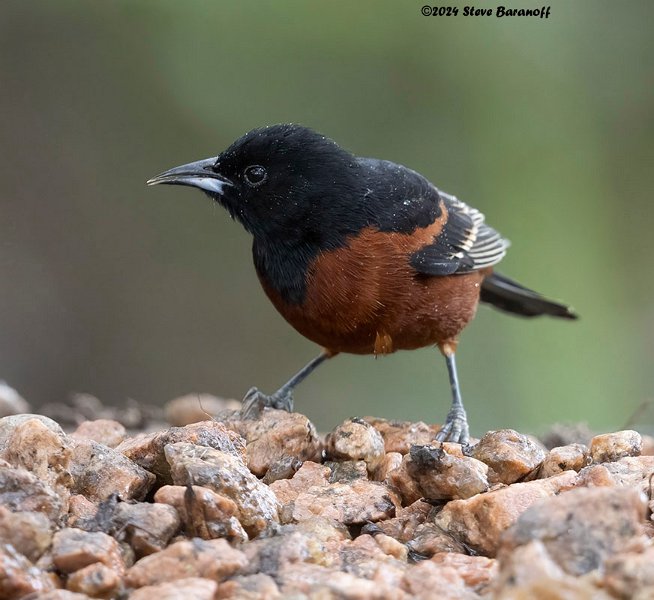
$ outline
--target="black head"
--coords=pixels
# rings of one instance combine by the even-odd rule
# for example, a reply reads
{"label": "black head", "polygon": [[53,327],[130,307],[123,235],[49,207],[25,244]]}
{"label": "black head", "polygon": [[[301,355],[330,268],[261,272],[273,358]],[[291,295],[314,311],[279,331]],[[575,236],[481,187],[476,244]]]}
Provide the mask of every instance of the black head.
{"label": "black head", "polygon": [[358,164],[355,157],[328,138],[308,128],[292,124],[281,124],[253,130],[237,140],[218,156],[171,169],[148,181],[149,185],[163,183],[197,187],[221,204],[257,238],[273,238],[291,243],[322,243],[321,237],[329,234],[339,222],[346,222],[352,207],[348,206],[361,184],[357,175]]}

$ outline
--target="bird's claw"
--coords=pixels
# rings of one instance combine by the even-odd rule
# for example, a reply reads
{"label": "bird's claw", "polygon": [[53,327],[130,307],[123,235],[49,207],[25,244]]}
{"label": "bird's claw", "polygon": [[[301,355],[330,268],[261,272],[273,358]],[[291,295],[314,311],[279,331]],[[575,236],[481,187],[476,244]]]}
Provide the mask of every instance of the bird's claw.
{"label": "bird's claw", "polygon": [[469,441],[469,428],[465,411],[461,409],[453,409],[448,414],[445,423],[435,437],[435,440],[439,442],[452,442],[467,445]]}
{"label": "bird's claw", "polygon": [[271,395],[264,394],[255,387],[252,387],[246,394],[243,400],[243,405],[240,412],[242,419],[255,419],[259,418],[264,408],[272,408],[292,412],[293,408],[293,397],[291,391],[284,392],[278,391]]}

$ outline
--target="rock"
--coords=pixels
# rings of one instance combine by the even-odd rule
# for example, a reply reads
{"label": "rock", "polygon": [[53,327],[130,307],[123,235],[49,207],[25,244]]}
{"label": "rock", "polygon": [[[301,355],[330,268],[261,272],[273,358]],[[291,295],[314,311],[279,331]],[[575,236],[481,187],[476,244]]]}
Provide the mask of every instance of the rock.
{"label": "rock", "polygon": [[265,484],[269,485],[275,481],[292,478],[296,472],[300,469],[303,463],[298,459],[288,456],[290,457],[283,457],[269,467],[262,480]]}
{"label": "rock", "polygon": [[82,494],[77,494],[70,497],[68,514],[67,519],[67,525],[70,527],[75,527],[83,529],[87,528],[80,526],[76,523],[90,521],[95,518],[98,511],[98,505],[88,500]]}
{"label": "rock", "polygon": [[590,445],[590,456],[594,464],[601,463],[614,462],[622,458],[640,456],[642,448],[642,438],[638,432],[630,430],[627,430],[618,432],[598,435],[592,438]]}
{"label": "rock", "polygon": [[72,573],[94,563],[99,562],[105,565],[117,573],[122,575],[125,569],[119,545],[113,537],[101,532],[88,532],[73,528],[66,528],[54,533],[52,549],[52,561],[57,569],[65,573]]}
{"label": "rock", "polygon": [[23,468],[49,484],[55,489],[59,486],[68,484],[70,479],[68,469],[71,458],[70,446],[66,435],[55,427],[39,418],[18,419],[27,415],[19,415],[12,417],[5,417],[2,421],[14,421],[15,425],[11,431],[7,432],[0,457],[8,462],[14,467]]}
{"label": "rock", "polygon": [[502,600],[544,600],[548,599],[557,600],[571,599],[608,600],[613,598],[597,587],[592,580],[582,577],[574,577],[566,574],[552,558],[541,541],[535,540],[515,549],[513,553],[503,555],[500,559],[500,574],[493,586],[493,597]]}
{"label": "rock", "polygon": [[29,403],[24,399],[20,395],[16,390],[12,388],[4,381],[0,381],[0,418],[23,413],[29,413],[30,409]]}
{"label": "rock", "polygon": [[68,511],[68,495],[63,493],[56,493],[49,485],[42,481],[35,475],[24,469],[5,467],[0,467],[0,504],[13,512],[23,511],[44,513],[50,521],[57,523],[62,515]]}
{"label": "rock", "polygon": [[364,420],[373,426],[381,435],[384,441],[386,452],[396,452],[403,455],[407,454],[413,445],[429,445],[433,443],[436,435],[440,429],[440,425],[428,425],[422,422],[417,422],[390,420],[372,417],[365,417]]}
{"label": "rock", "polygon": [[377,472],[375,479],[379,481],[382,481],[388,485],[390,485],[390,473],[394,470],[400,468],[403,458],[402,454],[395,452],[387,452]]}
{"label": "rock", "polygon": [[300,493],[314,486],[327,486],[331,475],[331,471],[328,466],[321,465],[311,461],[306,461],[291,479],[278,480],[270,484],[270,488],[275,494],[280,504],[287,504],[294,501]]}
{"label": "rock", "polygon": [[375,473],[381,465],[385,455],[385,448],[383,436],[370,423],[358,418],[352,418],[339,425],[327,435],[325,442],[325,451],[327,459],[337,461],[364,461],[370,474]]}
{"label": "rock", "polygon": [[246,565],[245,555],[238,550],[234,549],[223,539],[211,540],[207,541],[196,538],[191,540],[185,540],[174,543],[164,550],[145,557],[136,562],[127,572],[125,582],[128,587],[139,588],[192,577],[208,578],[218,583],[236,572]]}
{"label": "rock", "polygon": [[167,546],[171,539],[179,530],[181,523],[177,510],[173,507],[166,504],[155,504],[142,502],[134,503],[120,502],[115,507],[112,521],[113,529],[122,532],[121,539],[125,539],[133,549],[137,558],[162,550]]}
{"label": "rock", "polygon": [[241,576],[237,575],[218,585],[218,590],[215,596],[216,600],[226,599],[233,600],[271,600],[282,597],[279,590],[273,578],[264,574],[256,574],[252,575]]}
{"label": "rock", "polygon": [[52,526],[50,520],[41,512],[12,512],[0,503],[0,544],[11,544],[13,548],[26,557],[32,562],[36,562],[51,544],[52,536]]}
{"label": "rock", "polygon": [[163,431],[129,438],[120,444],[116,450],[135,462],[146,470],[156,475],[157,479],[157,487],[173,483],[170,471],[170,466],[163,451],[166,445],[183,442],[199,446],[213,448],[245,459],[245,442],[240,436],[229,430],[221,423],[210,421],[205,421],[181,427],[173,427]]}
{"label": "rock", "polygon": [[529,437],[510,429],[487,432],[472,449],[472,456],[489,466],[493,470],[490,479],[493,484],[498,482],[509,484],[522,480],[535,471],[543,462],[545,458],[545,452],[541,446],[536,443]]}
{"label": "rock", "polygon": [[650,456],[654,455],[654,436],[648,435],[641,435],[642,439],[642,445],[641,456]]}
{"label": "rock", "polygon": [[440,553],[433,556],[430,560],[422,562],[407,570],[404,581],[404,586],[411,594],[413,598],[434,598],[434,590],[438,590],[439,597],[456,599],[461,598],[479,598],[478,594],[484,594],[498,570],[497,562],[493,559],[454,553]]}
{"label": "rock", "polygon": [[61,589],[57,589],[48,592],[39,594],[38,596],[38,600],[91,600],[88,595]]}
{"label": "rock", "polygon": [[81,494],[93,501],[100,501],[105,500],[113,494],[118,494],[122,500],[143,500],[155,482],[155,476],[114,449],[89,439],[73,439],[72,457],[70,466],[70,470],[73,480],[71,491],[76,494]]}
{"label": "rock", "polygon": [[278,579],[283,598],[303,598],[307,597],[318,600],[323,599],[356,600],[403,600],[408,597],[402,590],[377,582],[370,581],[335,569],[327,568],[315,564],[302,563],[281,569]]}
{"label": "rock", "polygon": [[324,518],[318,518],[312,521],[305,523],[281,526],[274,536],[257,539],[250,542],[243,547],[247,560],[247,564],[242,571],[243,575],[262,573],[277,578],[279,571],[288,566],[292,567],[303,562],[318,564],[322,566],[330,567],[340,565],[340,552],[343,541],[349,539],[349,535],[343,526]]}
{"label": "rock", "polygon": [[[342,543],[339,554],[343,570],[358,577],[369,580],[374,580],[381,570],[386,573],[386,581],[393,584],[393,587],[399,587],[407,567],[407,552],[406,547],[395,540],[381,534],[374,537],[365,533],[352,540],[347,540]],[[386,553],[385,549],[392,550]]]}
{"label": "rock", "polygon": [[580,444],[569,444],[571,445],[552,448],[546,456],[541,466],[538,476],[541,478],[545,478],[553,476],[569,470],[579,471],[589,464],[590,459],[587,446]]}
{"label": "rock", "polygon": [[0,418],[0,456],[4,449],[10,436],[14,433],[15,429],[26,422],[33,420],[37,420],[52,432],[64,439],[65,433],[58,423],[51,419],[45,416],[33,414],[17,414]]}
{"label": "rock", "polygon": [[448,453],[438,446],[413,446],[408,454],[403,458],[403,465],[409,475],[416,483],[422,497],[432,500],[464,499],[489,490],[488,476],[488,466],[477,459],[464,456],[455,456]]}
{"label": "rock", "polygon": [[603,586],[616,597],[628,600],[635,598],[644,600],[654,597],[654,547],[650,546],[639,552],[626,552],[608,558],[604,563],[603,570],[604,574],[603,581]]}
{"label": "rock", "polygon": [[210,579],[197,577],[190,577],[168,582],[143,587],[132,592],[129,597],[129,600],[150,600],[155,597],[158,600],[213,600],[217,591],[218,585],[216,582]]}
{"label": "rock", "polygon": [[398,468],[391,470],[386,479],[388,485],[398,493],[401,498],[402,506],[408,506],[413,504],[423,498],[423,493],[418,483],[413,477],[409,470],[412,460],[409,454],[406,454]]}
{"label": "rock", "polygon": [[368,480],[368,467],[366,461],[344,461],[342,462],[328,461],[324,465],[330,469],[329,483],[351,483],[357,480]]}
{"label": "rock", "polygon": [[632,490],[604,488],[578,488],[561,495],[533,505],[523,513],[503,537],[502,552],[509,552],[533,540],[539,540],[556,563],[568,574],[578,576],[599,568],[610,555],[625,550],[632,538],[643,533],[642,523],[647,507],[639,492]]}
{"label": "rock", "polygon": [[564,490],[575,485],[576,472],[570,471],[550,478],[515,484],[463,500],[455,500],[448,502],[434,520],[435,524],[454,537],[481,554],[493,557],[498,549],[501,534],[516,521],[524,511],[539,500],[553,496]]}
{"label": "rock", "polygon": [[592,465],[581,470],[579,476],[578,486],[610,486],[635,487],[650,496],[650,478],[654,470],[654,456],[641,456],[639,457],[625,457],[615,462]]}
{"label": "rock", "polygon": [[253,420],[241,420],[237,412],[223,422],[226,427],[239,434],[247,441],[247,464],[252,473],[258,476],[264,476],[271,467],[280,461],[289,457],[302,461],[321,461],[322,444],[314,426],[304,415],[281,410],[267,409],[262,412],[260,418]]}
{"label": "rock", "polygon": [[239,512],[239,508],[234,501],[207,488],[198,486],[164,486],[157,491],[154,497],[155,502],[165,504],[175,508],[181,519],[183,528],[188,536],[206,539],[226,538],[229,542],[244,542],[248,540],[248,536],[236,516]]}
{"label": "rock", "polygon": [[95,562],[72,573],[68,578],[66,585],[67,589],[73,592],[77,592],[95,598],[102,598],[107,599],[115,597],[121,588],[121,577],[115,570],[100,562]]}
{"label": "rock", "polygon": [[407,544],[408,549],[414,559],[429,558],[440,553],[454,553],[467,554],[468,548],[461,541],[444,530],[438,525],[434,523],[425,523],[417,527],[412,537]]}
{"label": "rock", "polygon": [[379,531],[403,543],[408,542],[414,538],[419,527],[427,521],[432,510],[432,506],[429,503],[419,500],[407,507],[401,507],[396,510],[396,517],[375,523],[374,530]]}
{"label": "rock", "polygon": [[0,598],[19,599],[34,593],[42,593],[55,588],[53,580],[46,574],[36,567],[24,556],[15,550],[12,545],[2,543],[0,547]]}
{"label": "rock", "polygon": [[260,481],[250,472],[242,461],[239,454],[217,450],[206,446],[199,446],[188,443],[176,443],[165,446],[165,454],[170,466],[172,478],[175,485],[197,485],[211,489],[218,494],[225,496],[234,501],[238,508],[238,519],[250,537],[255,537],[268,528],[271,524],[279,521],[277,500],[272,490]]}
{"label": "rock", "polygon": [[71,435],[71,437],[79,439],[89,439],[114,449],[125,439],[126,433],[125,427],[117,421],[105,419],[99,419],[91,421],[83,421]]}
{"label": "rock", "polygon": [[239,411],[242,406],[241,402],[236,400],[220,398],[210,394],[204,393],[190,394],[176,398],[166,403],[164,407],[164,414],[166,419],[172,426],[181,427],[194,423],[203,421],[212,420],[224,411]]}
{"label": "rock", "polygon": [[294,522],[300,522],[318,517],[324,517],[347,525],[362,524],[369,521],[374,522],[394,516],[396,509],[400,506],[400,501],[396,494],[382,484],[365,480],[357,480],[350,484],[335,483],[324,486],[311,487],[298,495],[294,502],[291,515]]}

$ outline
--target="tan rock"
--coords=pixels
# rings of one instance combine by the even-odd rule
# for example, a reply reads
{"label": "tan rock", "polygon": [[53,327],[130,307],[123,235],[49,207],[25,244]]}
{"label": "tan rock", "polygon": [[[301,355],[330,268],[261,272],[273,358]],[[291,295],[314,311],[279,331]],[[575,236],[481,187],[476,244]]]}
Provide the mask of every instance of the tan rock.
{"label": "tan rock", "polygon": [[643,600],[654,597],[654,546],[649,546],[642,552],[626,552],[607,558],[603,567],[604,574],[603,581],[604,587],[616,597],[628,600],[638,598]]}
{"label": "tan rock", "polygon": [[33,593],[41,593],[55,588],[54,583],[46,574],[36,567],[24,556],[15,550],[13,546],[5,543],[0,545],[0,598],[18,599]]}
{"label": "tan rock", "polygon": [[300,469],[303,463],[299,460],[290,456],[283,457],[271,464],[262,479],[262,481],[268,485],[276,481],[292,478],[296,472]]}
{"label": "tan rock", "polygon": [[456,537],[452,535],[435,523],[424,523],[416,528],[412,538],[407,544],[407,546],[413,558],[428,558],[440,553],[458,553],[465,554],[467,550],[466,546]]}
{"label": "tan rock", "polygon": [[164,408],[164,414],[166,419],[172,426],[181,427],[194,423],[203,421],[212,420],[224,411],[236,411],[240,410],[242,405],[240,401],[232,399],[226,399],[205,393],[195,393],[179,397],[167,402]]}
{"label": "tan rock", "polygon": [[337,570],[307,563],[301,563],[296,565],[286,567],[280,570],[278,580],[279,581],[283,598],[294,598],[301,594],[312,599],[367,600],[404,600],[408,596],[401,590],[371,581]]}
{"label": "tan rock", "polygon": [[273,491],[250,473],[238,454],[228,453],[205,446],[198,446],[187,443],[176,443],[165,446],[165,454],[169,462],[174,485],[197,485],[211,489],[218,494],[225,496],[234,501],[239,510],[237,517],[250,537],[255,537],[279,519],[278,511],[279,505]]}
{"label": "tan rock", "polygon": [[71,455],[70,445],[67,436],[42,419],[34,417],[22,420],[18,418],[27,415],[20,415],[15,417],[6,417],[0,421],[7,422],[13,420],[17,421],[15,427],[6,435],[3,449],[0,453],[0,457],[10,463],[13,467],[25,469],[57,490],[59,486],[68,484],[70,477],[68,471]]}
{"label": "tan rock", "polygon": [[375,473],[380,466],[385,456],[385,449],[384,440],[380,433],[370,424],[360,418],[352,418],[339,425],[327,435],[325,442],[325,450],[327,459],[337,461],[357,461],[361,460],[365,462],[369,473]]}
{"label": "tan rock", "polygon": [[191,540],[185,540],[174,543],[164,550],[145,557],[136,562],[127,572],[125,582],[128,587],[139,588],[192,577],[208,578],[219,583],[246,565],[245,554],[233,548],[223,539],[211,540],[207,541],[196,538]]}
{"label": "tan rock", "polygon": [[578,486],[611,486],[634,487],[649,495],[650,491],[650,478],[654,470],[654,456],[642,456],[638,457],[626,457],[610,463],[589,466],[579,472]]}
{"label": "tan rock", "polygon": [[228,430],[223,423],[211,421],[203,421],[182,427],[173,427],[163,431],[141,435],[126,439],[115,449],[148,471],[156,475],[157,479],[157,487],[173,483],[170,471],[170,466],[163,451],[166,445],[182,442],[215,449],[237,456],[245,460],[245,444],[243,439],[232,431]]}
{"label": "tan rock", "polygon": [[432,509],[431,505],[419,499],[408,507],[401,507],[396,510],[396,517],[375,523],[375,529],[403,543],[407,543],[415,537],[417,529],[428,520],[429,515]]}
{"label": "tan rock", "polygon": [[642,438],[638,432],[631,430],[626,430],[617,432],[599,435],[592,438],[590,445],[590,454],[591,458],[594,463],[600,463],[613,462],[625,457],[635,457],[641,455],[642,445]]}
{"label": "tan rock", "polygon": [[233,600],[271,600],[282,597],[278,587],[273,578],[268,575],[262,574],[252,574],[254,575],[235,576],[224,582],[219,585],[215,598],[218,600],[226,599]]}
{"label": "tan rock", "polygon": [[218,585],[216,581],[207,578],[197,577],[189,577],[173,581],[142,587],[132,592],[129,597],[129,600],[151,600],[156,598],[158,600],[213,600],[217,591]]}
{"label": "tan rock", "polygon": [[479,598],[479,594],[485,592],[497,571],[496,560],[484,557],[478,557],[452,553],[442,553],[434,555],[431,560],[423,561],[407,570],[403,583],[403,588],[409,592],[412,598],[428,600],[435,597],[436,592],[439,597],[455,600],[471,600]]}
{"label": "tan rock", "polygon": [[68,512],[68,495],[63,493],[61,488],[57,494],[47,483],[42,481],[35,475],[21,468],[0,467],[0,504],[14,512],[21,511],[30,511],[44,513],[52,522],[58,522],[61,516]]}
{"label": "tan rock", "polygon": [[578,576],[599,568],[608,557],[627,548],[632,539],[643,533],[642,523],[645,517],[646,505],[639,491],[627,489],[601,488],[578,488],[561,495],[533,505],[520,516],[517,521],[503,536],[501,553],[510,551],[533,540],[540,540],[554,561],[568,574]]}
{"label": "tan rock", "polygon": [[408,453],[412,445],[429,445],[433,443],[436,435],[440,429],[440,425],[428,425],[422,422],[417,422],[390,420],[372,417],[365,417],[364,420],[372,425],[382,436],[385,441],[385,452],[397,452],[403,455]]}
{"label": "tan rock", "polygon": [[387,452],[377,472],[374,477],[375,480],[384,482],[388,485],[390,485],[390,481],[389,477],[391,472],[396,469],[400,468],[403,458],[402,454],[395,452]]}
{"label": "tan rock", "polygon": [[120,423],[116,421],[107,419],[99,419],[95,420],[82,422],[70,436],[78,439],[89,439],[114,449],[126,438],[126,431],[124,426]]}
{"label": "tan rock", "polygon": [[53,538],[52,553],[52,560],[57,569],[65,573],[71,573],[97,562],[102,563],[120,575],[124,572],[124,564],[118,542],[110,536],[101,532],[88,532],[73,528],[66,528],[55,533]]}
{"label": "tan rock", "polygon": [[409,469],[411,462],[410,454],[406,454],[398,467],[389,472],[384,482],[397,492],[401,499],[402,506],[406,507],[412,505],[423,498],[423,493],[418,483],[413,477]]}
{"label": "tan rock", "polygon": [[330,470],[329,483],[340,483],[349,484],[357,480],[368,480],[368,467],[366,461],[327,461],[324,463]]}
{"label": "tan rock", "polygon": [[488,476],[488,466],[479,460],[465,456],[457,456],[449,454],[440,447],[436,446],[412,446],[409,454],[404,457],[403,463],[407,473],[415,481],[422,496],[431,500],[444,500],[468,498],[489,489]]}
{"label": "tan rock", "polygon": [[241,435],[247,441],[247,464],[252,473],[258,476],[263,476],[275,464],[288,456],[301,461],[321,461],[322,444],[314,426],[305,416],[299,413],[290,413],[284,410],[266,409],[261,414],[260,418],[253,420],[241,420],[236,413],[231,419],[223,421],[226,427]]}
{"label": "tan rock", "polygon": [[58,589],[47,592],[38,594],[38,600],[91,600],[90,597],[85,594],[74,592],[67,590],[61,589]]}
{"label": "tan rock", "polygon": [[650,456],[654,455],[654,436],[641,434],[642,441],[642,445],[641,456]]}
{"label": "tan rock", "polygon": [[154,475],[150,473],[114,449],[89,439],[71,439],[73,448],[70,469],[73,479],[71,490],[74,494],[81,494],[93,501],[100,501],[105,500],[113,494],[118,494],[122,500],[143,500],[156,481]]}
{"label": "tan rock", "polygon": [[582,444],[570,444],[570,445],[552,448],[548,453],[540,468],[539,475],[540,478],[547,478],[561,473],[565,471],[573,470],[578,472],[589,464],[590,458],[587,447]]}
{"label": "tan rock", "polygon": [[499,544],[500,535],[515,522],[524,511],[539,500],[553,496],[575,484],[577,473],[570,471],[547,479],[518,483],[467,499],[450,501],[436,517],[434,522],[449,534],[486,556],[494,556]]}
{"label": "tan rock", "polygon": [[545,458],[545,450],[531,438],[510,429],[503,429],[486,433],[472,449],[472,456],[489,466],[495,475],[490,478],[492,483],[500,482],[510,484],[523,479],[540,467]]}
{"label": "tan rock", "polygon": [[34,563],[39,558],[51,544],[52,536],[52,525],[50,521],[42,512],[12,512],[4,506],[0,505],[0,544],[10,544],[20,553]]}
{"label": "tan rock", "polygon": [[299,522],[320,517],[328,518],[347,525],[362,524],[369,521],[374,522],[394,516],[396,510],[400,505],[400,500],[394,492],[382,484],[365,480],[356,480],[351,485],[339,483],[330,484],[326,486],[315,486],[298,495],[294,502],[292,513],[292,517],[295,522]]}
{"label": "tan rock", "polygon": [[95,562],[72,573],[68,578],[66,586],[69,591],[81,593],[94,598],[108,599],[115,597],[121,587],[121,576],[113,569],[100,562]]}
{"label": "tan rock", "polygon": [[87,522],[94,518],[98,511],[98,505],[90,501],[80,494],[77,494],[70,497],[67,521],[66,520],[68,527],[78,527],[77,522]]}
{"label": "tan rock", "polygon": [[18,427],[28,421],[37,420],[52,432],[61,438],[65,437],[65,433],[59,424],[52,419],[42,415],[34,414],[16,414],[0,418],[0,455],[2,454],[9,439]]}
{"label": "tan rock", "polygon": [[167,504],[138,502],[132,503],[121,502],[116,505],[114,511],[112,519],[113,527],[122,533],[122,537],[132,548],[137,558],[163,550],[180,528],[181,522],[178,512],[174,507]]}
{"label": "tan rock", "polygon": [[299,470],[295,473],[291,479],[277,480],[270,484],[270,488],[275,494],[278,500],[282,504],[286,504],[295,500],[299,494],[314,486],[327,486],[331,473],[329,467],[310,461],[305,461]]}
{"label": "tan rock", "polygon": [[234,501],[207,488],[198,486],[164,486],[156,492],[154,498],[155,502],[169,505],[175,508],[181,519],[183,528],[187,535],[204,539],[226,538],[230,542],[234,541],[243,542],[248,541],[248,536],[236,516],[239,512],[239,508]]}
{"label": "tan rock", "polygon": [[513,552],[502,555],[500,562],[500,575],[493,584],[493,598],[499,600],[609,600],[613,597],[597,587],[593,581],[586,577],[574,577],[565,573],[552,558],[540,540],[535,540],[517,548]]}

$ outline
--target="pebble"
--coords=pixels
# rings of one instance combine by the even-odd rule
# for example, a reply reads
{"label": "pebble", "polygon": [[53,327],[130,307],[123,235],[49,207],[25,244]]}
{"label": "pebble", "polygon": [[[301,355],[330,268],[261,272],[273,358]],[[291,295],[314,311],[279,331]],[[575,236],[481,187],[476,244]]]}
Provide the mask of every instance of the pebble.
{"label": "pebble", "polygon": [[126,429],[122,424],[114,420],[104,419],[99,419],[95,420],[82,422],[72,434],[71,432],[71,437],[79,439],[89,439],[109,447],[114,448],[124,441],[126,434]]}
{"label": "pebble", "polygon": [[4,381],[0,380],[0,418],[23,413],[29,413],[31,408],[29,404],[16,390],[11,387]]}
{"label": "pebble", "polygon": [[435,437],[440,429],[440,425],[428,425],[423,422],[417,422],[390,420],[372,417],[365,417],[364,420],[374,427],[381,435],[384,441],[386,452],[396,452],[403,455],[407,454],[413,445],[428,445],[434,442]]}
{"label": "pebble", "polygon": [[308,418],[299,413],[290,413],[284,410],[266,409],[261,414],[260,419],[249,419],[241,420],[239,413],[234,413],[231,418],[225,420],[225,426],[239,434],[245,439],[247,446],[247,465],[251,472],[260,477],[264,476],[268,470],[281,461],[290,457],[299,461],[320,461],[322,452],[322,443],[314,426]]}
{"label": "pebble", "polygon": [[173,427],[162,431],[139,435],[125,440],[115,449],[137,464],[157,477],[157,487],[173,484],[169,465],[164,452],[164,446],[181,442],[207,447],[222,451],[244,459],[245,455],[245,442],[239,435],[229,430],[221,423],[210,421],[204,421],[181,427]]}
{"label": "pebble", "polygon": [[341,461],[365,461],[369,473],[375,473],[383,462],[386,453],[384,440],[381,434],[369,423],[361,419],[352,418],[339,425],[327,435],[325,442],[325,452],[328,460]]}
{"label": "pebble", "polygon": [[590,443],[590,455],[593,463],[603,463],[614,462],[625,457],[633,457],[640,456],[642,448],[642,438],[638,432],[630,430],[625,430],[617,432],[599,435],[593,437]]}
{"label": "pebble", "polygon": [[226,399],[205,393],[192,393],[174,399],[166,403],[164,407],[164,415],[166,419],[172,426],[181,427],[194,423],[203,421],[212,420],[225,411],[237,411],[241,409],[241,402],[233,399]]}
{"label": "pebble", "polygon": [[569,470],[579,471],[589,464],[590,458],[587,446],[581,444],[576,443],[568,445],[552,448],[545,457],[538,474],[539,478],[547,478]]}
{"label": "pebble", "polygon": [[72,573],[68,578],[66,586],[69,591],[76,592],[95,598],[107,599],[115,597],[119,592],[122,586],[122,579],[121,574],[101,562],[95,562]]}
{"label": "pebble", "polygon": [[36,562],[50,546],[53,534],[51,522],[45,514],[38,512],[23,511],[19,512],[12,512],[5,506],[0,503],[0,544],[11,544],[13,548],[23,555],[32,562]]}
{"label": "pebble", "polygon": [[231,542],[244,542],[248,540],[248,536],[238,519],[239,509],[234,501],[227,497],[216,493],[209,488],[197,486],[165,486],[156,491],[154,498],[155,502],[165,504],[174,508],[179,516],[184,530],[188,536],[209,539],[224,538]]}
{"label": "pebble", "polygon": [[472,456],[486,464],[491,470],[491,482],[509,484],[522,480],[539,468],[545,458],[545,450],[530,437],[508,429],[487,432],[472,449]]}
{"label": "pebble", "polygon": [[182,579],[143,587],[132,592],[129,597],[129,600],[151,600],[155,598],[158,600],[215,600],[218,586],[217,582],[203,577],[187,577]]}
{"label": "pebble", "polygon": [[238,508],[238,519],[250,537],[255,537],[265,531],[274,523],[279,522],[277,498],[271,489],[256,478],[248,469],[238,453],[226,452],[209,447],[180,442],[165,446],[165,454],[170,466],[173,483],[177,485],[197,485],[208,488],[219,494],[227,497],[234,501]]}
{"label": "pebble", "polygon": [[52,562],[57,569],[64,573],[72,573],[96,562],[100,562],[121,575],[124,573],[125,567],[118,542],[111,536],[101,532],[89,532],[74,528],[66,528],[54,533],[52,548]]}

